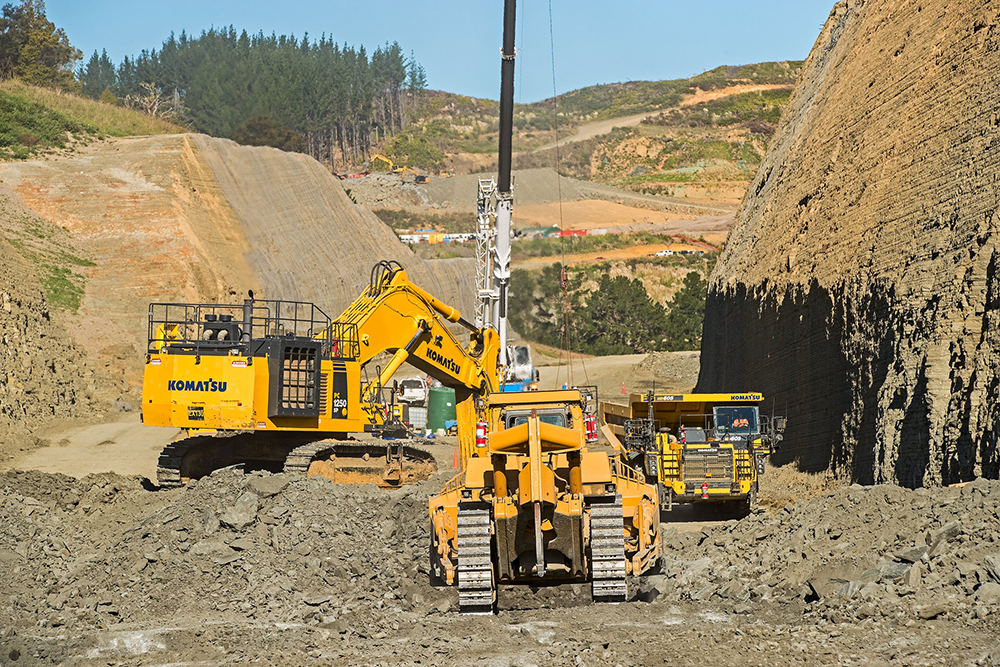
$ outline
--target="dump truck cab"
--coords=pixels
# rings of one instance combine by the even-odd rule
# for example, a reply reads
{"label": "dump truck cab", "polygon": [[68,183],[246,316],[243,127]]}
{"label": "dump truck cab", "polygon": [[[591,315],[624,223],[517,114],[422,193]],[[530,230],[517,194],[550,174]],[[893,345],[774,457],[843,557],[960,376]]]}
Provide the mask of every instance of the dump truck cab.
{"label": "dump truck cab", "polygon": [[649,481],[656,480],[664,508],[671,509],[675,503],[725,503],[749,506],[755,505],[759,479],[767,456],[775,450],[784,430],[784,418],[762,415],[759,406],[764,397],[761,393],[656,395],[650,393],[643,395],[633,394],[628,405],[602,404],[602,418],[620,442],[623,457],[641,469]]}

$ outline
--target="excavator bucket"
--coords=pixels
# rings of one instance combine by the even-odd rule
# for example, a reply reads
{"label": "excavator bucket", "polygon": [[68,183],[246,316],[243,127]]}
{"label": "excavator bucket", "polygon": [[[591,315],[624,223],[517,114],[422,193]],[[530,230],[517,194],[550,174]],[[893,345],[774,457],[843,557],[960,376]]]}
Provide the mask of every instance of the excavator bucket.
{"label": "excavator bucket", "polygon": [[400,441],[392,441],[386,444],[335,441],[327,440],[300,447],[290,453],[285,463],[285,472],[303,472],[307,476],[321,476],[337,483],[375,484],[384,488],[394,488],[402,485],[415,483],[428,478],[438,470],[432,454]]}

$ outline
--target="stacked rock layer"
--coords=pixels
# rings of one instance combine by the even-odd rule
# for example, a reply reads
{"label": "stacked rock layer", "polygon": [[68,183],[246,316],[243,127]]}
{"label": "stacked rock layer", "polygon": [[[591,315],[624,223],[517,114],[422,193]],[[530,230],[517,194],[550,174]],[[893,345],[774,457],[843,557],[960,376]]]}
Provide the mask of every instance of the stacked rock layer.
{"label": "stacked rock layer", "polygon": [[796,461],[805,470],[830,469],[863,483],[893,482],[911,487],[998,476],[998,354],[1000,350],[998,255],[1000,147],[1000,30],[996,22],[1000,4],[996,0],[852,2],[837,3],[815,44],[764,161],[746,197],[732,235],[712,277],[706,312],[700,390],[760,390],[766,394],[769,408],[789,416],[789,429],[778,462]]}

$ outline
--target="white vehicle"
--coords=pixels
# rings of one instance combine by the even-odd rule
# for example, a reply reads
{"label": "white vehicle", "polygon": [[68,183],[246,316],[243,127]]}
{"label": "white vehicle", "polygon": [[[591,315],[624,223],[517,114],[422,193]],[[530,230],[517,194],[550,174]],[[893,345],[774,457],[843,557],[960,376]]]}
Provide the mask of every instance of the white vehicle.
{"label": "white vehicle", "polygon": [[674,253],[673,251],[668,249],[664,249],[655,253],[655,256],[660,257],[672,256]]}
{"label": "white vehicle", "polygon": [[423,378],[407,378],[399,381],[397,399],[399,402],[408,404],[414,406],[425,406],[428,398],[428,382]]}
{"label": "white vehicle", "polygon": [[538,371],[534,368],[531,357],[531,351],[529,345],[512,345],[507,352],[510,360],[510,365],[507,370],[507,374],[504,391],[527,391],[536,390],[539,377]]}

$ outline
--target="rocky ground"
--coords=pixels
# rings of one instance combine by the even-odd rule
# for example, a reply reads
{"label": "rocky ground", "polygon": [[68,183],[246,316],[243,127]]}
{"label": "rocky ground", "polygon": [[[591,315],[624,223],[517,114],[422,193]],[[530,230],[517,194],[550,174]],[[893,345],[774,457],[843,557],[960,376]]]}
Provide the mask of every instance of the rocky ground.
{"label": "rocky ground", "polygon": [[618,606],[592,605],[588,585],[501,588],[498,617],[461,617],[456,611],[457,591],[430,585],[427,570],[426,499],[452,475],[450,446],[434,446],[443,471],[427,482],[394,491],[227,468],[180,490],[159,491],[143,479],[104,474],[79,479],[36,472],[10,472],[0,477],[0,665],[65,664],[226,664],[264,660],[278,664],[449,664],[620,665],[673,664],[767,665],[776,664],[1000,664],[1000,483],[980,480],[961,488],[909,491],[895,487],[838,487],[805,495],[780,509],[763,509],[740,520],[710,521],[708,516],[664,515],[662,572],[631,581],[632,601]]}

